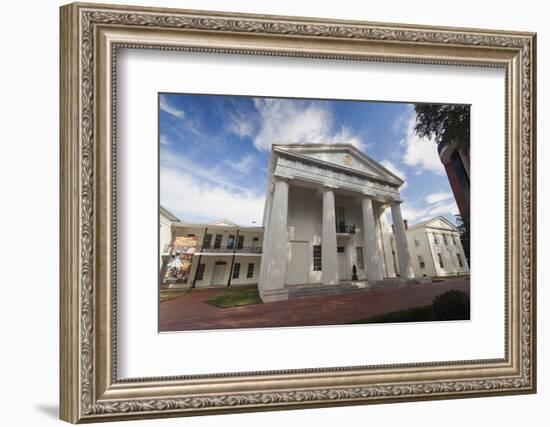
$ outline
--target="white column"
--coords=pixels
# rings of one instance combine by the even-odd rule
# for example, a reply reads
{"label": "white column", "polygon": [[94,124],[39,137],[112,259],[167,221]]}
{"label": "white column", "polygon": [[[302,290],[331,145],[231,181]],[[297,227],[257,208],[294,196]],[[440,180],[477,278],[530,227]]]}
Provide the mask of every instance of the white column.
{"label": "white column", "polygon": [[264,230],[267,229],[270,216],[271,212],[271,206],[272,200],[271,187],[269,184],[266,195],[266,199],[262,221],[262,225],[264,228]]}
{"label": "white column", "polygon": [[386,271],[387,277],[396,277],[392,253],[391,236],[391,232],[387,222],[385,208],[381,210],[381,214],[379,219],[382,236],[384,251],[383,256],[385,260]]}
{"label": "white column", "polygon": [[372,204],[372,199],[365,195],[362,200],[363,228],[363,234],[365,251],[366,269],[366,276],[367,280],[382,280],[382,260],[378,242]]}
{"label": "white column", "polygon": [[323,205],[322,228],[322,278],[323,284],[327,285],[338,284],[337,250],[336,225],[335,214],[335,208],[334,193],[331,188],[325,187],[323,190]]}
{"label": "white column", "polygon": [[275,181],[273,198],[270,211],[269,220],[266,228],[264,232],[264,238],[263,251],[260,271],[259,286],[260,290],[264,289],[281,289],[285,287],[287,264],[287,256],[288,252],[287,239],[288,201],[289,188],[288,181],[276,177]]}
{"label": "white column", "polygon": [[414,274],[411,260],[408,248],[407,238],[404,226],[399,202],[392,202],[391,205],[392,218],[394,230],[397,254],[399,263],[400,276],[403,278],[414,278]]}
{"label": "white column", "polygon": [[380,218],[382,214],[383,210],[382,206],[373,206],[374,222],[375,227],[378,246],[380,257],[380,264],[381,278],[388,277],[385,259],[383,237]]}

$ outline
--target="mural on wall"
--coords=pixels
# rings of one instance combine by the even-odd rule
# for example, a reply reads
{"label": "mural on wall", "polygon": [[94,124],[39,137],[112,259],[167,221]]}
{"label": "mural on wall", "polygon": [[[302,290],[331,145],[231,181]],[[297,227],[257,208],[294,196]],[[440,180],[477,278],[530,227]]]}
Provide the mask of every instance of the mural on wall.
{"label": "mural on wall", "polygon": [[198,241],[198,237],[194,236],[177,236],[173,242],[170,254],[171,258],[167,266],[166,273],[164,279],[164,283],[179,283],[186,284],[188,283],[192,262],[193,255],[197,249]]}

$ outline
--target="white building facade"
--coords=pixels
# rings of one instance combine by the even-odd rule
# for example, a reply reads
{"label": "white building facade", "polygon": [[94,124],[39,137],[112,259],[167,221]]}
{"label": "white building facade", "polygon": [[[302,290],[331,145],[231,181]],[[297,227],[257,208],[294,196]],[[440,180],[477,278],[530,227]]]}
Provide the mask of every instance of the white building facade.
{"label": "white building facade", "polygon": [[412,262],[413,269],[416,277],[441,277],[459,275],[466,275],[470,273],[467,259],[460,238],[459,231],[451,222],[440,216],[411,226],[406,231],[409,250]]}
{"label": "white building facade", "polygon": [[161,248],[163,261],[163,266],[160,273],[161,287],[170,288],[190,288],[223,287],[245,285],[253,285],[258,284],[263,241],[263,227],[241,227],[225,219],[206,224],[188,223],[179,221],[171,223],[171,239],[169,244]]}
{"label": "white building facade", "polygon": [[265,230],[262,261],[259,282],[259,291],[264,302],[288,299],[289,287],[306,284],[328,286],[337,285],[342,281],[358,280],[378,281],[397,276],[392,256],[391,235],[386,219],[386,211],[391,211],[394,228],[395,250],[398,254],[398,269],[404,279],[414,278],[414,273],[401,212],[401,199],[399,191],[404,181],[351,145],[347,144],[301,144],[297,145],[273,144],[271,153],[270,174],[263,223]]}

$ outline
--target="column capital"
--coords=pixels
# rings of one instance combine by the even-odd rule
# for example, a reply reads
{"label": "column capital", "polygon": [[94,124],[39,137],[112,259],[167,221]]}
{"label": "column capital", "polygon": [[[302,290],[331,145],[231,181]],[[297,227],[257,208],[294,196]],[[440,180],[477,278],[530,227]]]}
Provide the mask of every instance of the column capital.
{"label": "column capital", "polygon": [[292,177],[282,176],[273,176],[272,184],[270,184],[272,189],[274,190],[277,185],[279,185],[284,184],[287,188],[291,186]]}
{"label": "column capital", "polygon": [[282,181],[288,182],[289,181],[293,179],[294,177],[290,175],[274,174],[273,177],[273,182]]}
{"label": "column capital", "polygon": [[322,183],[322,187],[323,191],[329,190],[332,191],[340,188],[340,187],[334,184],[328,183]]}
{"label": "column capital", "polygon": [[397,199],[387,196],[381,195],[377,195],[375,198],[375,200],[379,203],[383,205],[389,205],[393,202],[401,203],[402,201],[401,199]]}
{"label": "column capital", "polygon": [[375,195],[371,193],[368,193],[364,192],[359,194],[361,194],[361,199],[372,199],[370,200],[374,199]]}

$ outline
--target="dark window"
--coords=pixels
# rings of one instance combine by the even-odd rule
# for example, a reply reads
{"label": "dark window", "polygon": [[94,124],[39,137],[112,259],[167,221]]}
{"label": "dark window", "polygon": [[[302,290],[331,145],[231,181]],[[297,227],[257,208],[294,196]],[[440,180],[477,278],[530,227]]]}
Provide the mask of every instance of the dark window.
{"label": "dark window", "polygon": [[187,236],[188,237],[195,237],[195,234],[188,233]]}
{"label": "dark window", "polygon": [[239,263],[235,263],[234,265],[232,278],[234,279],[238,279],[240,275],[240,268],[241,264]]}
{"label": "dark window", "polygon": [[204,273],[205,269],[205,265],[206,264],[202,263],[198,265],[197,270],[196,276],[196,280],[203,280]]}
{"label": "dark window", "polygon": [[356,247],[357,263],[357,265],[360,270],[364,270],[364,265],[363,248],[361,247]]}
{"label": "dark window", "polygon": [[469,194],[470,180],[467,173],[461,158],[459,152],[455,150],[451,156],[451,161],[456,173],[464,194]]}
{"label": "dark window", "polygon": [[446,246],[448,244],[447,239],[447,238],[446,234],[442,234],[443,238],[443,241]]}
{"label": "dark window", "polygon": [[253,237],[252,241],[253,239],[253,242],[258,242],[259,240],[259,238],[257,237]]}
{"label": "dark window", "polygon": [[244,237],[243,235],[239,235],[237,241],[237,249],[243,249],[244,243]]}
{"label": "dark window", "polygon": [[337,232],[342,233],[346,232],[345,231],[345,211],[343,207],[336,207],[335,209],[336,225]]}
{"label": "dark window", "polygon": [[436,233],[433,234],[434,242],[436,244],[440,243],[438,242],[438,238]]}
{"label": "dark window", "polygon": [[422,255],[418,255],[418,258],[420,269],[424,269],[425,267],[425,263]]}
{"label": "dark window", "polygon": [[250,263],[248,264],[247,273],[247,278],[252,278],[254,274],[254,263]]}
{"label": "dark window", "polygon": [[205,234],[203,242],[203,249],[209,249],[211,244],[212,236],[212,234]]}
{"label": "dark window", "polygon": [[235,235],[230,235],[228,236],[227,249],[232,249],[234,248],[235,240]]}
{"label": "dark window", "polygon": [[345,247],[339,246],[341,247],[337,247],[337,253],[345,253]]}
{"label": "dark window", "polygon": [[456,253],[458,254],[456,254],[458,262],[460,267],[463,267],[463,262],[461,257],[460,254]]}
{"label": "dark window", "polygon": [[222,236],[223,238],[222,234],[216,234],[215,239],[214,245],[214,249],[219,249],[221,246]]}
{"label": "dark window", "polygon": [[316,271],[320,271],[322,270],[321,251],[321,246],[319,245],[313,245],[313,270]]}
{"label": "dark window", "polygon": [[444,268],[444,265],[442,256],[439,252],[438,254],[437,253],[438,257],[439,264],[441,268]]}

